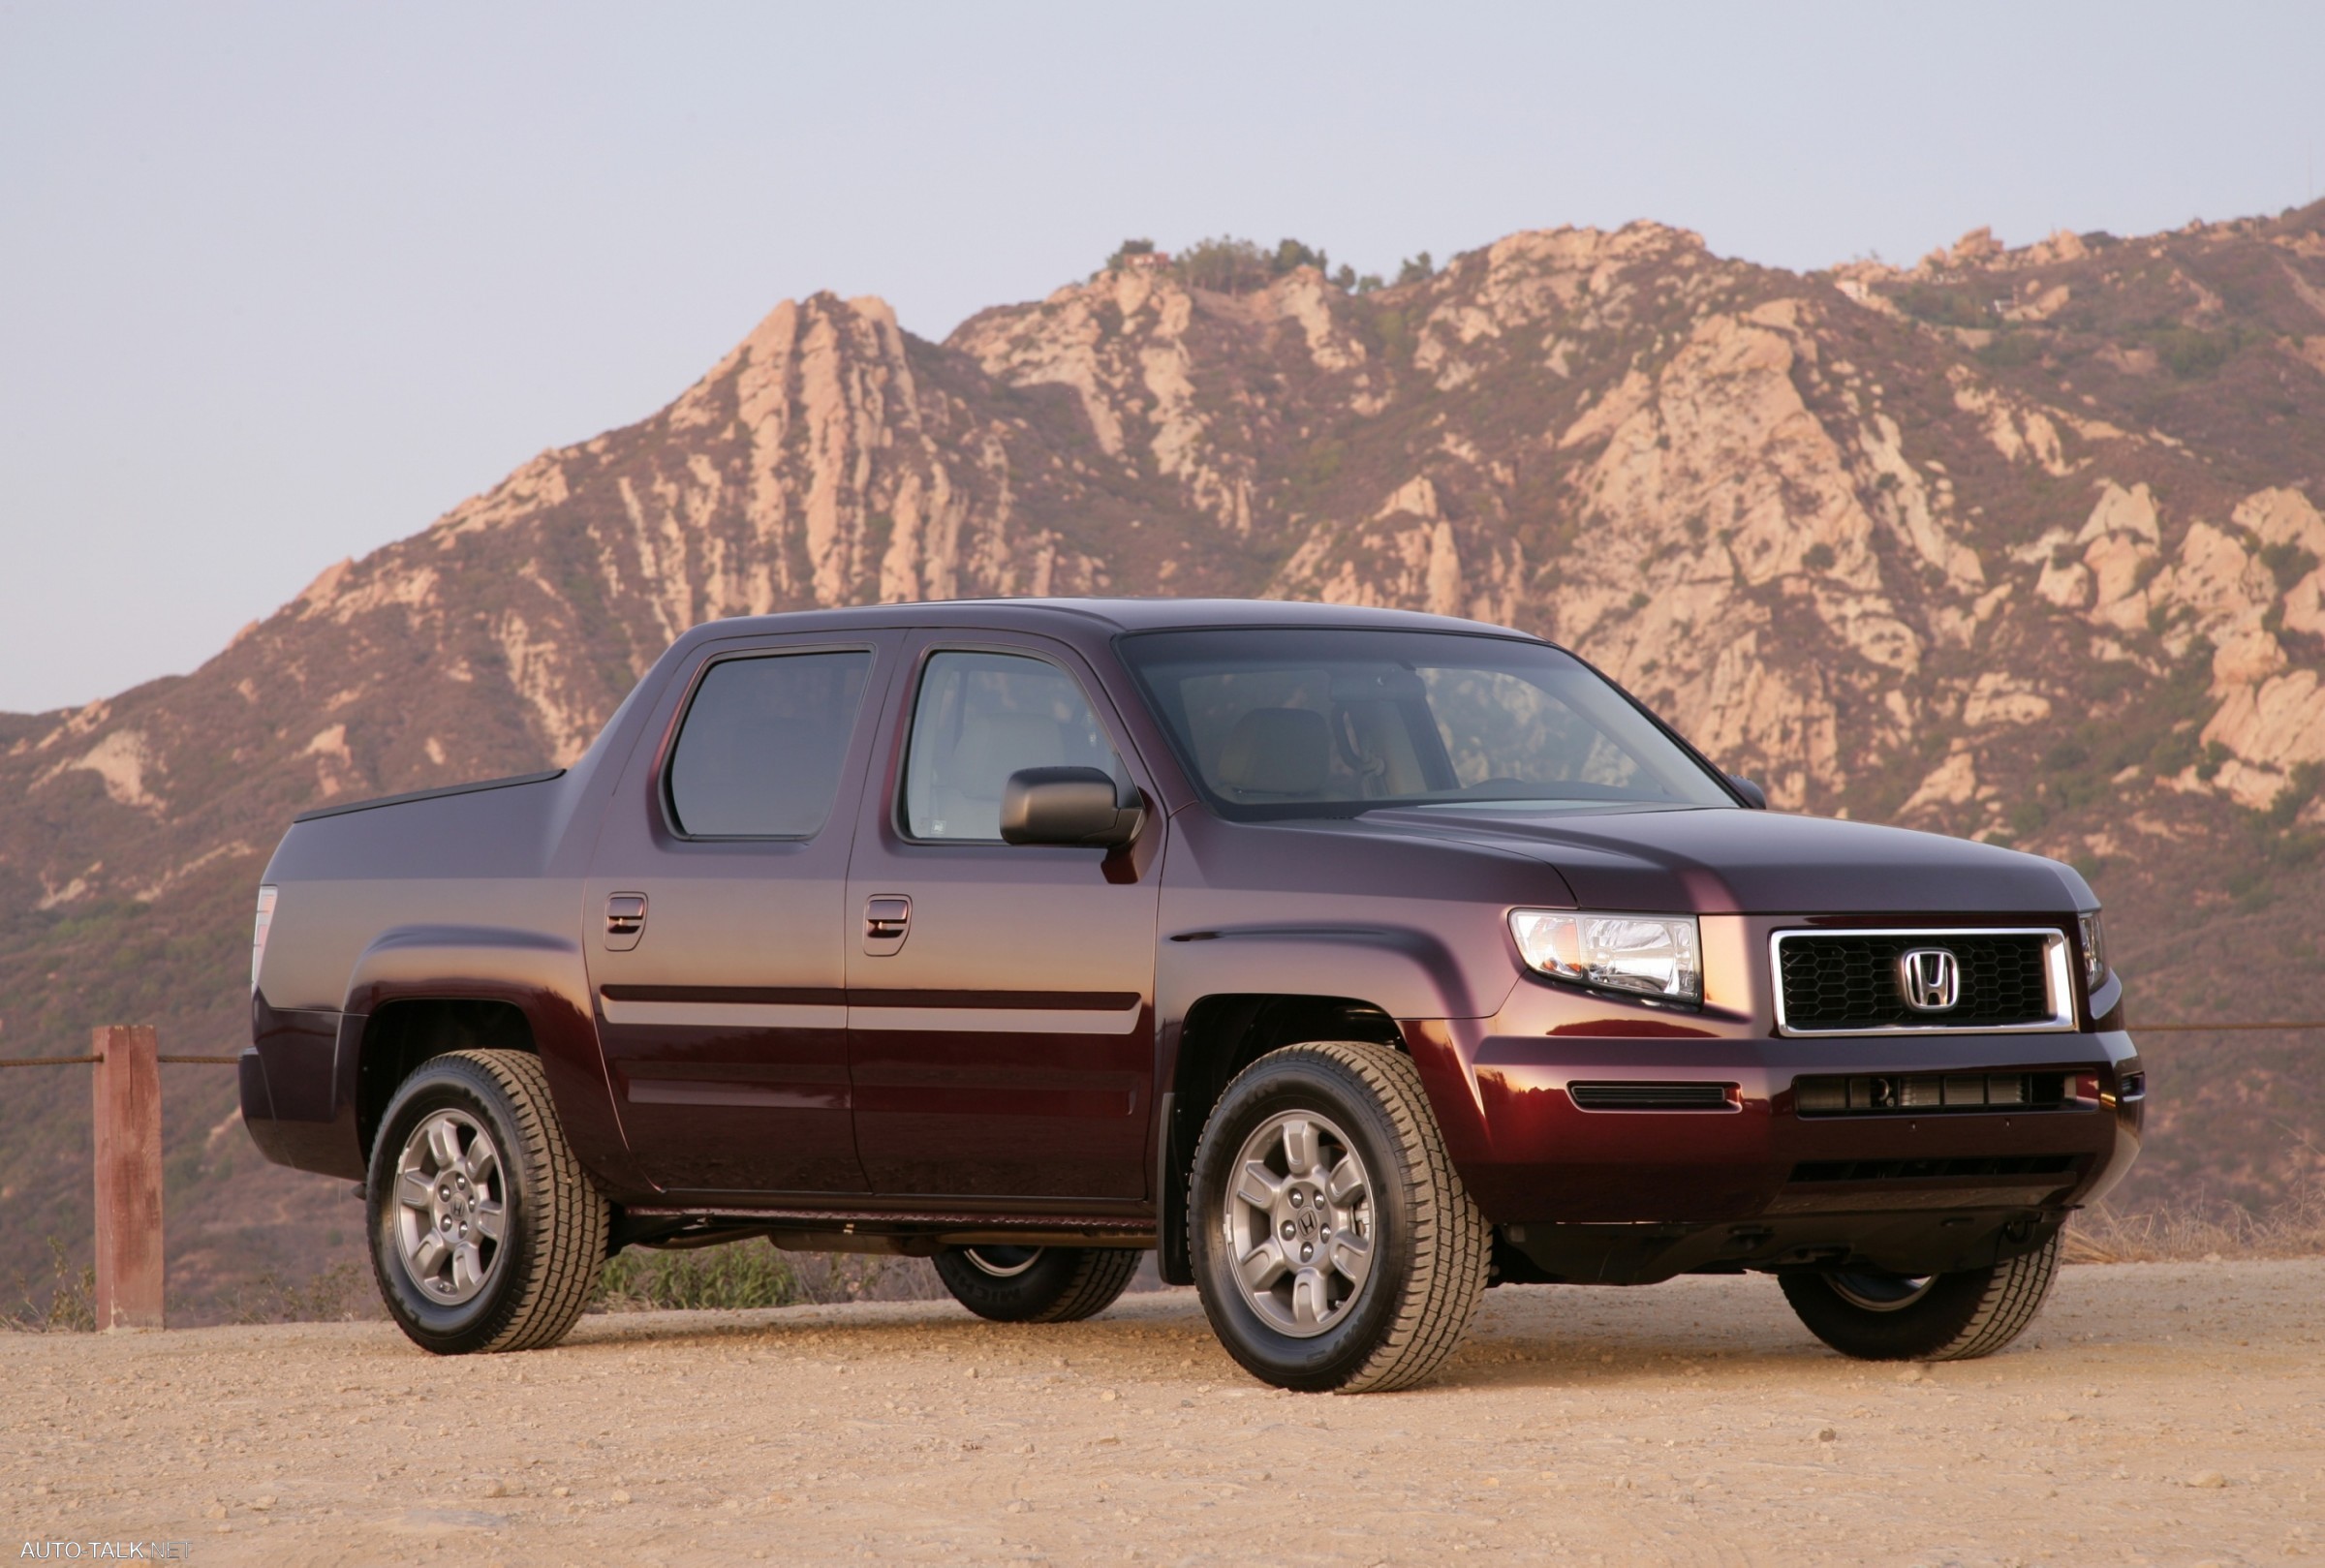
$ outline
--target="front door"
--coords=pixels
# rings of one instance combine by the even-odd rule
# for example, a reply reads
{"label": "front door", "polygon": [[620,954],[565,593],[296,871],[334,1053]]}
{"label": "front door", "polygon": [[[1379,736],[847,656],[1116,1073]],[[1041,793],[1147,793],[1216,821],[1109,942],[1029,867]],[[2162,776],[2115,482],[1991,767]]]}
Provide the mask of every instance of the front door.
{"label": "front door", "polygon": [[1140,1198],[1146,1194],[1146,1142],[1155,1058],[1153,991],[1162,818],[1151,814],[1136,844],[1122,851],[1004,844],[998,831],[1002,788],[1016,769],[1085,764],[1143,784],[1124,759],[1119,723],[1077,657],[1043,638],[925,634],[914,648],[910,687],[893,699],[884,740],[886,784],[868,791],[849,871],[847,976],[857,1145],[874,1190],[884,1195]]}
{"label": "front door", "polygon": [[863,1192],[867,1185],[853,1147],[847,1054],[843,932],[849,845],[896,632],[841,640],[761,639],[711,648],[690,676],[677,722],[660,752],[640,750],[593,859],[583,911],[598,1026],[624,1131],[645,1173],[664,1189],[692,1193]]}

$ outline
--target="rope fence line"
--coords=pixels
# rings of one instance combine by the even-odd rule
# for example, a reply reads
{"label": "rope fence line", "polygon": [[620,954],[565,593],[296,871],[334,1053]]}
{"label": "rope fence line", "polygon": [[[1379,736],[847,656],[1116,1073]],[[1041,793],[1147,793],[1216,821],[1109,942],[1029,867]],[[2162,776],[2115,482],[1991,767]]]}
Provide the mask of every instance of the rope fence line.
{"label": "rope fence line", "polygon": [[[102,1063],[106,1059],[102,1054],[73,1057],[0,1058],[0,1067],[39,1066]],[[159,1064],[236,1064],[239,1059],[233,1056],[163,1054],[155,1057]]]}
{"label": "rope fence line", "polygon": [[2225,1031],[2308,1030],[2325,1030],[2325,1021],[2278,1021],[2274,1022],[2216,1023],[2169,1023],[2125,1025],[2127,1030],[2136,1032],[2203,1032]]}

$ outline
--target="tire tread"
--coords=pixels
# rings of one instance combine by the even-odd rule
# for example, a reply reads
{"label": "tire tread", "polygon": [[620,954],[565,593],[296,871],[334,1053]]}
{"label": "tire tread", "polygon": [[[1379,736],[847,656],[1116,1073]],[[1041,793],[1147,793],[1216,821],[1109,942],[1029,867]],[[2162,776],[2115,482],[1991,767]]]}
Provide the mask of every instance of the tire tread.
{"label": "tire tread", "polygon": [[1134,1276],[1145,1254],[1128,1248],[1082,1248],[1074,1275],[1058,1300],[1030,1321],[1048,1323],[1081,1321],[1106,1309],[1124,1293]]}
{"label": "tire tread", "polygon": [[2035,1249],[1989,1266],[1941,1276],[1925,1299],[1888,1313],[1874,1313],[1844,1301],[1820,1276],[1789,1274],[1781,1280],[1783,1293],[1810,1331],[1840,1353],[1861,1360],[1939,1362],[1978,1359],[1999,1352],[2021,1336],[2041,1311],[2056,1282],[2062,1242],[2056,1233]]}
{"label": "tire tread", "polygon": [[513,1121],[518,1146],[508,1156],[522,1162],[517,1184],[524,1205],[518,1218],[524,1241],[510,1262],[524,1269],[524,1277],[511,1282],[502,1320],[465,1353],[501,1353],[544,1348],[559,1342],[578,1321],[594,1290],[606,1251],[610,1208],[581,1166],[554,1114],[544,1067],[537,1056],[517,1051],[474,1049],[430,1058],[423,1070],[451,1068],[501,1097]]}
{"label": "tire tread", "polygon": [[2041,1311],[2056,1282],[2062,1245],[2062,1239],[2055,1234],[2044,1246],[1997,1265],[1970,1318],[1952,1339],[1928,1359],[1935,1360],[1969,1360],[1991,1355],[2016,1339]]}
{"label": "tire tread", "polygon": [[[1411,1187],[1412,1269],[1401,1287],[1392,1319],[1368,1356],[1333,1389],[1339,1393],[1388,1392],[1409,1388],[1436,1371],[1455,1351],[1468,1332],[1487,1283],[1491,1230],[1452,1166],[1413,1061],[1396,1049],[1367,1041],[1316,1041],[1284,1047],[1257,1060],[1245,1072],[1301,1056],[1319,1059],[1354,1078],[1385,1115],[1403,1155],[1402,1170],[1382,1173],[1383,1180],[1402,1176]],[[1223,1094],[1208,1120],[1197,1148],[1212,1136],[1211,1125],[1230,1097]]]}

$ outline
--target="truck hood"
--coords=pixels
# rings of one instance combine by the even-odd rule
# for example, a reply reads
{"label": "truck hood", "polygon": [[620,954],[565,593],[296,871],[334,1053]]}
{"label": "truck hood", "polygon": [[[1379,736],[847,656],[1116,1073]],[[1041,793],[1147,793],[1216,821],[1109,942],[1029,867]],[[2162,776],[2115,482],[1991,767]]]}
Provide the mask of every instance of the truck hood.
{"label": "truck hood", "polygon": [[2057,861],[1969,841],[1873,824],[1742,809],[1646,809],[1545,812],[1460,808],[1387,808],[1337,824],[1351,833],[1435,839],[1520,853],[1556,867],[1581,907],[1645,911],[1771,914],[2058,914],[2097,906],[2081,875]]}

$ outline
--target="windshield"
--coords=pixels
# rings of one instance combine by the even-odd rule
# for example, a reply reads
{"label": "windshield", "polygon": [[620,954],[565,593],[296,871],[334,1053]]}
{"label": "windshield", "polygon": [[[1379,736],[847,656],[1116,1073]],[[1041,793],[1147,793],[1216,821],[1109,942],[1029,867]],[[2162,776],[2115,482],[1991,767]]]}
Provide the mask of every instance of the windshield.
{"label": "windshield", "polygon": [[1237,818],[1348,815],[1385,806],[1529,805],[1553,810],[1616,803],[1706,807],[1737,804],[1721,784],[1622,694],[1573,658],[1548,646],[1513,639],[1420,631],[1259,629],[1139,633],[1119,644],[1187,765],[1217,808]]}

